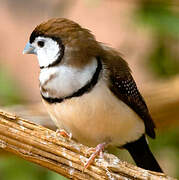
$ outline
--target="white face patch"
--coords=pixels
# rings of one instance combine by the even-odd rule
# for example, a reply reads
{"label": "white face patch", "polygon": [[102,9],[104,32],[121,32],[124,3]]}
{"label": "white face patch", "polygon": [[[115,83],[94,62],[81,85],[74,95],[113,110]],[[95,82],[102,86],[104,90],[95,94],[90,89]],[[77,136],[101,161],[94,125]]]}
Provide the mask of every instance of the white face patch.
{"label": "white face patch", "polygon": [[[52,39],[47,37],[42,37],[40,36],[35,39],[35,40],[32,44],[35,48],[35,50],[37,54],[38,60],[40,67],[46,67],[53,63],[54,62],[55,62],[60,55],[60,48],[58,44],[55,40]],[[39,43],[40,41],[43,45],[44,46],[40,46]]]}

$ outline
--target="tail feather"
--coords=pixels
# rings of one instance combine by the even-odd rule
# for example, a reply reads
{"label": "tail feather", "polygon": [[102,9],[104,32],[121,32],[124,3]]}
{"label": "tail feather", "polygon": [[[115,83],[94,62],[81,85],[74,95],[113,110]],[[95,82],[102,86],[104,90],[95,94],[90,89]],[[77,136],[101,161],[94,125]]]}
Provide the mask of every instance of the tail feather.
{"label": "tail feather", "polygon": [[126,148],[134,160],[137,166],[138,166],[145,169],[158,172],[163,172],[155,158],[150,150],[145,138],[145,135],[143,135],[140,139],[134,142],[129,143],[124,146],[124,148]]}

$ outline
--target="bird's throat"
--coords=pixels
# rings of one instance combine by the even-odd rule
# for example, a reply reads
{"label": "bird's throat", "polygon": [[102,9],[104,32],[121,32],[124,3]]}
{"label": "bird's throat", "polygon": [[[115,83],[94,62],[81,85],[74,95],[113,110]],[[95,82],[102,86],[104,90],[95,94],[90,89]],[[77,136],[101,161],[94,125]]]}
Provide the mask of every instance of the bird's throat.
{"label": "bird's throat", "polygon": [[49,103],[59,103],[67,99],[68,99],[81,96],[86,93],[90,92],[96,84],[98,81],[100,73],[102,69],[102,64],[99,58],[97,58],[96,61],[97,61],[97,65],[95,71],[94,70],[93,74],[89,80],[87,80],[85,84],[81,87],[77,89],[73,92],[68,95],[61,97],[48,96],[44,95],[46,94],[50,95],[49,94],[48,92],[43,93],[43,91],[48,91],[48,89],[43,89],[45,88],[41,87],[41,95],[43,99]]}

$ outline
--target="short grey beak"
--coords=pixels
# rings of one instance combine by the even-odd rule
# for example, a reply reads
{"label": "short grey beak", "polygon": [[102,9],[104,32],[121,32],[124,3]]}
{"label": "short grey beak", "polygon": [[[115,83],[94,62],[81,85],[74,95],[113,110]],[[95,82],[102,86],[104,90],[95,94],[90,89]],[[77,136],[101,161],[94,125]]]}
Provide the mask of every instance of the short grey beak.
{"label": "short grey beak", "polygon": [[23,51],[23,54],[36,54],[35,48],[28,42],[25,47]]}

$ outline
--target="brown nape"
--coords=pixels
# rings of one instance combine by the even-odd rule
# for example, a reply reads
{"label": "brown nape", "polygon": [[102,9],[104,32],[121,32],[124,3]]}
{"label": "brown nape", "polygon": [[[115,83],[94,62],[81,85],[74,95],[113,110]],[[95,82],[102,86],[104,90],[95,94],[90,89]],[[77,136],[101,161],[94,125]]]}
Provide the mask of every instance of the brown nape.
{"label": "brown nape", "polygon": [[[30,40],[31,44],[34,41],[37,36],[42,36],[49,37],[53,38],[57,40],[59,39],[64,46],[65,48],[65,54],[64,56],[68,55],[67,59],[71,59],[72,62],[69,62],[70,64],[75,66],[80,67],[87,63],[87,62],[91,60],[92,57],[95,57],[101,54],[102,49],[100,45],[96,40],[93,34],[91,34],[89,30],[83,28],[78,24],[70,20],[62,18],[54,18],[42,23],[35,28],[31,35]],[[73,58],[68,58],[71,56]]]}
{"label": "brown nape", "polygon": [[[36,36],[39,35],[50,36],[55,37],[55,36],[60,38],[62,39],[66,39],[66,42],[70,36],[69,35],[70,32],[77,31],[82,28],[76,23],[67,19],[59,18],[53,18],[47,21],[42,23],[35,28],[31,36],[30,41],[34,42],[33,41],[35,38],[35,34]],[[63,43],[65,43],[64,40]]]}

